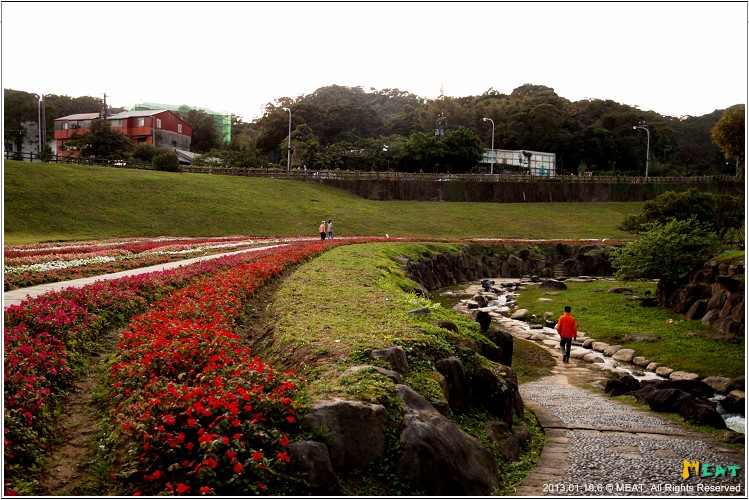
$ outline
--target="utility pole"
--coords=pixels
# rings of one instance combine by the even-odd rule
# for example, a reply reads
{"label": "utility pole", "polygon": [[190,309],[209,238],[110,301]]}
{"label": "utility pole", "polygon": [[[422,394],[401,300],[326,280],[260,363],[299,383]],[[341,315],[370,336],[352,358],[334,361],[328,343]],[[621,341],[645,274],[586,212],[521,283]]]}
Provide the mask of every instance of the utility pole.
{"label": "utility pole", "polygon": [[105,92],[103,95],[103,109],[101,114],[102,118],[102,119],[106,120],[108,115],[106,99],[107,96]]}

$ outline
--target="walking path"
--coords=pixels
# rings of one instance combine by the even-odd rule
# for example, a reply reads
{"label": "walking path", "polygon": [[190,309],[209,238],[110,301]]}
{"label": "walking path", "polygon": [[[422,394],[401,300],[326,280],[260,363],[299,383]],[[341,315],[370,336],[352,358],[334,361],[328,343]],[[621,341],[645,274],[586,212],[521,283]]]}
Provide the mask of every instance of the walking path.
{"label": "walking path", "polygon": [[[541,380],[521,385],[520,390],[523,400],[535,413],[546,434],[546,440],[539,464],[521,484],[516,493],[521,496],[734,496],[746,497],[745,456],[714,440],[651,413],[637,409],[572,385],[571,380],[581,378],[590,380],[591,370],[578,361],[572,360],[569,364],[557,363],[552,375]],[[691,463],[698,460],[697,472],[690,468],[688,480],[683,478],[685,460]],[[730,466],[739,466],[735,478],[731,476]],[[715,474],[719,466],[726,470],[724,475]]]}
{"label": "walking path", "polygon": [[284,245],[270,245],[268,246],[258,247],[229,252],[198,257],[155,265],[147,267],[128,270],[97,276],[40,285],[4,292],[3,299],[3,303],[4,309],[12,305],[18,305],[23,301],[53,291],[58,291],[70,287],[81,287],[102,280],[110,280],[130,276],[171,269],[192,264],[198,262],[226,256],[278,247]]}

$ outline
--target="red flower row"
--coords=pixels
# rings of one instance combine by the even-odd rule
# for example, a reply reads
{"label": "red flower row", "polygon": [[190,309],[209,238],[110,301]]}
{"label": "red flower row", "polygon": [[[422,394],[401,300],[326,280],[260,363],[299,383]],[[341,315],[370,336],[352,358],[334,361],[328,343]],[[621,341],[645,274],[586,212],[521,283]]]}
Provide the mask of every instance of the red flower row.
{"label": "red flower row", "polygon": [[297,388],[289,373],[280,374],[251,354],[250,349],[235,332],[235,320],[242,312],[244,303],[265,283],[291,265],[307,259],[329,247],[330,243],[312,245],[267,255],[260,259],[194,282],[170,295],[130,322],[121,340],[119,361],[111,367],[116,407],[112,413],[129,437],[126,454],[131,461],[120,465],[117,476],[139,485],[142,493],[190,493],[240,494],[267,492],[277,484],[279,475],[290,458],[284,449],[289,442],[288,434],[296,429],[296,405],[292,398]]}

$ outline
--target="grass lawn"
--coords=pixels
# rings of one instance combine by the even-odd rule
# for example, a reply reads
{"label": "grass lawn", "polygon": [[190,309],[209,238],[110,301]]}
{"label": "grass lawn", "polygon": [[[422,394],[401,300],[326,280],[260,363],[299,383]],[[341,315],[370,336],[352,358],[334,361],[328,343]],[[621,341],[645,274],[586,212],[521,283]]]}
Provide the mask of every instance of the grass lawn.
{"label": "grass lawn", "polygon": [[92,166],[4,161],[4,233],[5,245],[49,241],[70,241],[124,237],[249,235],[254,236],[315,236],[321,220],[334,219],[336,236],[382,236],[444,238],[483,238],[583,239],[592,238],[629,239],[632,235],[616,228],[625,216],[639,211],[643,203],[534,203],[520,204],[387,201],[366,201],[349,192],[318,184],[286,180],[203,174],[173,173]]}
{"label": "grass lawn", "polygon": [[[652,282],[568,282],[568,288],[553,296],[535,286],[529,286],[516,300],[517,306],[541,317],[545,311],[553,311],[555,318],[562,314],[564,305],[570,305],[580,331],[597,340],[635,350],[637,355],[641,355],[670,368],[698,373],[702,376],[719,375],[731,378],[745,374],[745,342],[742,337],[728,342],[709,338],[710,334],[720,333],[715,329],[696,320],[687,320],[681,315],[659,307],[641,307],[639,301],[627,300],[626,295],[606,293],[610,288],[620,286],[630,287],[636,295],[643,296],[647,290],[654,295],[656,284]],[[625,335],[634,333],[659,335],[662,340],[655,342],[624,342]],[[552,298],[552,303],[538,301],[541,297]]]}

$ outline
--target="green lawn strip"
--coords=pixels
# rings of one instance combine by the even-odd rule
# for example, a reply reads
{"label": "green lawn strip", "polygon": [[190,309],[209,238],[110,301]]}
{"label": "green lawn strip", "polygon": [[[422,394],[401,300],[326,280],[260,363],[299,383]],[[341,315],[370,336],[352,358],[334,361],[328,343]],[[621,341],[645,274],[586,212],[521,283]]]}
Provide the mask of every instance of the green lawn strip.
{"label": "green lawn strip", "polygon": [[[476,322],[452,309],[446,309],[415,294],[415,283],[407,279],[398,257],[405,256],[413,260],[428,251],[459,252],[460,244],[433,244],[389,243],[385,244],[360,244],[336,248],[305,264],[286,277],[277,291],[272,308],[276,316],[273,342],[256,346],[256,353],[278,368],[295,368],[306,378],[304,393],[298,400],[308,403],[337,397],[382,404],[386,407],[393,423],[398,421],[402,410],[394,392],[393,381],[371,369],[349,372],[352,366],[378,364],[369,357],[370,350],[398,345],[406,350],[410,368],[403,381],[431,402],[444,400],[433,360],[453,355],[466,359],[475,356],[480,344],[489,342],[480,332]],[[479,439],[495,457],[502,470],[502,491],[510,492],[535,464],[543,441],[542,436],[537,436],[535,419],[529,422],[534,439],[522,461],[510,464],[504,462],[496,444],[492,442],[483,424],[488,416],[480,412],[456,415],[451,412],[450,418],[462,428]],[[367,494],[418,494],[400,486],[386,487],[393,477],[396,447],[388,451],[383,460],[366,473],[371,475],[366,490]],[[389,429],[391,443],[397,443],[400,430],[396,424]],[[458,327],[458,334],[438,325],[439,321],[450,321]],[[429,308],[431,314],[408,314],[412,309]]]}
{"label": "green lawn strip", "polygon": [[[570,305],[577,320],[579,330],[591,338],[614,345],[634,349],[636,353],[660,364],[674,369],[697,373],[703,377],[714,375],[733,378],[745,374],[745,340],[741,338],[728,342],[705,337],[704,334],[719,333],[716,329],[695,320],[686,320],[684,316],[661,307],[642,307],[638,300],[627,300],[626,295],[606,293],[611,287],[631,287],[636,295],[643,296],[647,290],[654,295],[656,286],[655,282],[566,282],[568,289],[561,291],[556,295],[551,295],[535,286],[529,286],[516,300],[517,307],[526,309],[540,318],[547,310],[554,313],[554,319],[561,315],[564,305]],[[626,334],[653,334],[662,337],[658,342],[623,342]],[[541,297],[552,298],[552,303],[538,301]]]}
{"label": "green lawn strip", "polygon": [[257,236],[290,236],[315,235],[321,220],[334,219],[336,236],[384,236],[438,238],[471,238],[492,237],[550,239],[631,239],[632,235],[617,228],[626,215],[638,213],[643,203],[518,203],[512,204],[398,201],[373,201],[360,198],[349,192],[320,184],[277,179],[201,174],[186,174],[80,165],[29,163],[8,160],[4,162],[4,238],[6,244],[99,239],[122,237],[252,235]]}

